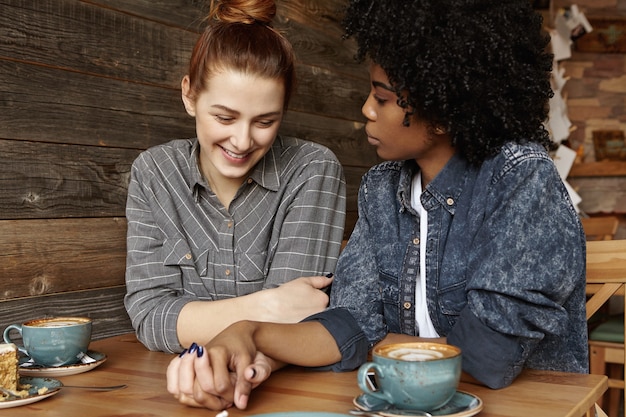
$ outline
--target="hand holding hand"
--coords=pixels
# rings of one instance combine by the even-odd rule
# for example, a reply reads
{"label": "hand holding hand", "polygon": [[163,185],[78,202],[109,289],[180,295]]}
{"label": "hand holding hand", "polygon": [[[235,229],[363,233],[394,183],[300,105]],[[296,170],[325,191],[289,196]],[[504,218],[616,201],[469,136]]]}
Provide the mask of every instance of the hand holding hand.
{"label": "hand holding hand", "polygon": [[266,313],[265,317],[259,318],[259,321],[264,321],[278,323],[296,323],[311,315],[316,314],[322,311],[328,306],[329,296],[322,290],[327,287],[332,283],[333,279],[325,276],[316,276],[312,277],[302,277],[288,282],[276,288],[266,290],[261,292],[265,298]]}
{"label": "hand holding hand", "polygon": [[246,408],[250,392],[269,377],[275,362],[257,350],[252,339],[252,333],[247,334],[242,322],[242,326],[235,324],[220,334],[205,348],[201,346],[193,345],[185,352],[171,361],[167,371],[167,390],[172,394],[183,404],[196,407],[204,407],[214,410],[221,410],[230,407],[234,404],[237,408]]}

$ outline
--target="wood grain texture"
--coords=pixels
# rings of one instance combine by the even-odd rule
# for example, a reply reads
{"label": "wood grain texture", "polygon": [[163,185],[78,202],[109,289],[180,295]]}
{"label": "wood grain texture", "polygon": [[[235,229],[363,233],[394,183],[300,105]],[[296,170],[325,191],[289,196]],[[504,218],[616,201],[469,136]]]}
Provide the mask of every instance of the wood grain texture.
{"label": "wood grain texture", "polygon": [[102,288],[124,285],[124,278],[126,251],[125,241],[126,231],[126,222],[124,218],[86,218],[81,219],[7,220],[0,220],[0,265],[2,265],[2,278],[0,282],[0,299],[6,299],[39,296],[80,290]]}
{"label": "wood grain texture", "polygon": [[0,60],[0,138],[47,142],[56,142],[98,146],[107,146],[143,149],[173,138],[195,136],[194,121],[185,113],[178,90],[137,83],[133,83],[81,73],[12,61]]}
{"label": "wood grain texture", "polygon": [[93,321],[92,340],[97,340],[134,331],[129,318],[123,306],[123,299],[125,292],[125,286],[116,286],[103,289],[76,291],[45,296],[18,298],[2,302],[2,314],[0,318],[0,329],[4,330],[9,324],[20,323],[34,318],[60,316],[79,316],[90,317]]}
{"label": "wood grain texture", "polygon": [[176,88],[187,65],[197,35],[186,30],[158,23],[127,13],[116,12],[107,8],[74,0],[3,0],[0,27],[4,28],[2,47],[2,57],[61,69],[74,70],[118,79],[138,81]]}
{"label": "wood grain texture", "polygon": [[124,211],[131,164],[138,154],[138,150],[17,141],[0,140],[0,184],[2,184],[2,199],[0,199],[0,218],[5,219],[87,217],[101,217],[124,216]]}

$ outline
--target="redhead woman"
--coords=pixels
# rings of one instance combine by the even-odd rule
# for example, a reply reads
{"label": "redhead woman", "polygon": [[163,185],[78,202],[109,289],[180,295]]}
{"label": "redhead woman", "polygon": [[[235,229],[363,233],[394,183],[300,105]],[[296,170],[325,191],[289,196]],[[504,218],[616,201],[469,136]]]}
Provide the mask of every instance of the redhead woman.
{"label": "redhead woman", "polygon": [[230,324],[243,320],[293,323],[325,309],[329,296],[322,290],[333,281],[325,276],[335,269],[343,235],[345,212],[345,184],[342,168],[334,154],[322,145],[277,134],[295,84],[293,49],[287,40],[270,25],[277,9],[273,1],[224,0],[212,5],[206,29],[197,42],[191,57],[188,74],[182,79],[182,97],[186,111],[195,119],[197,138],[174,140],[143,152],[133,163],[127,203],[128,235],[125,305],[139,339],[151,350],[179,353],[193,342],[206,343]]}

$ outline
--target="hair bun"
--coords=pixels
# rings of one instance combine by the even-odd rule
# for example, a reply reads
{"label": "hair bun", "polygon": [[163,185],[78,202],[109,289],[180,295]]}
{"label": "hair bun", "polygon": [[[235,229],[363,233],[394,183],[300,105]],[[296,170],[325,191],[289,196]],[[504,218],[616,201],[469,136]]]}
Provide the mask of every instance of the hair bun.
{"label": "hair bun", "polygon": [[274,0],[211,0],[211,9],[209,15],[209,20],[216,20],[226,23],[242,23],[251,24],[256,22],[261,23],[266,25],[270,25],[276,13],[276,6]]}

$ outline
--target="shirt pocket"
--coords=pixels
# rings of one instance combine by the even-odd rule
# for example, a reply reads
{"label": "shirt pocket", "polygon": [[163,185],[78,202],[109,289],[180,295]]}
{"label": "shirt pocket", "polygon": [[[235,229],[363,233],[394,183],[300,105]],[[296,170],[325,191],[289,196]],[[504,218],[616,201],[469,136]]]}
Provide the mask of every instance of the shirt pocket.
{"label": "shirt pocket", "polygon": [[237,270],[237,282],[257,283],[260,285],[253,287],[257,290],[261,290],[269,271],[267,259],[267,251],[261,252],[249,252],[236,254],[235,259]]}
{"label": "shirt pocket", "polygon": [[466,286],[464,281],[440,290],[438,295],[440,310],[443,315],[447,318],[450,325],[454,324],[461,312],[467,304]]}
{"label": "shirt pocket", "polygon": [[163,262],[165,266],[177,266],[184,270],[185,269],[193,268],[199,276],[206,276],[207,272],[208,254],[206,251],[201,254],[194,254],[185,239],[166,239],[163,244],[164,258]]}

